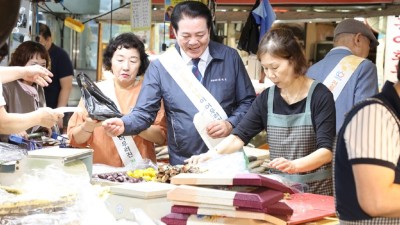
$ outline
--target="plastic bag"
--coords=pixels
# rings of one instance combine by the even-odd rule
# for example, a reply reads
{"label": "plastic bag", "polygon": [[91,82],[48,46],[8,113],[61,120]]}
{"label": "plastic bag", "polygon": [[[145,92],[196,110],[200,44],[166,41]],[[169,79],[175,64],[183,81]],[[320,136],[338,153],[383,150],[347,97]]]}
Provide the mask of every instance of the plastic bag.
{"label": "plastic bag", "polygon": [[158,170],[158,166],[151,161],[150,159],[146,158],[143,159],[139,161],[136,161],[136,162],[129,165],[126,165],[125,168],[129,170],[143,169],[152,168],[156,170]]}
{"label": "plastic bag", "polygon": [[90,118],[101,121],[105,120],[109,118],[118,117],[122,117],[122,116],[114,102],[103,93],[87,75],[81,72],[77,76],[77,83],[80,88],[85,107],[88,112]]}
{"label": "plastic bag", "polygon": [[8,143],[0,142],[0,165],[10,162],[15,161],[21,160],[23,158],[27,155],[27,150],[17,145],[12,144]]}
{"label": "plastic bag", "polygon": [[209,160],[201,163],[198,165],[200,169],[200,170],[207,171],[206,173],[229,174],[245,173],[249,173],[246,163],[245,154],[243,151],[233,152],[235,153],[225,154],[218,154]]}
{"label": "plastic bag", "polygon": [[278,174],[265,174],[267,175],[262,175],[264,176],[271,179],[278,181],[291,189],[296,193],[304,193],[308,191],[309,187],[307,184],[303,183],[295,182],[288,179]]}
{"label": "plastic bag", "polygon": [[[0,224],[15,225],[49,225],[70,224],[91,225],[104,224],[111,225],[116,224],[116,220],[106,206],[103,200],[99,198],[100,192],[105,189],[95,189],[96,187],[89,182],[87,173],[83,174],[72,173],[66,170],[70,163],[69,162],[68,166],[52,164],[44,167],[40,166],[26,171],[22,176],[14,177],[15,181],[12,187],[21,191],[18,195],[11,194],[7,195],[0,195]],[[1,208],[2,205],[11,206]]]}

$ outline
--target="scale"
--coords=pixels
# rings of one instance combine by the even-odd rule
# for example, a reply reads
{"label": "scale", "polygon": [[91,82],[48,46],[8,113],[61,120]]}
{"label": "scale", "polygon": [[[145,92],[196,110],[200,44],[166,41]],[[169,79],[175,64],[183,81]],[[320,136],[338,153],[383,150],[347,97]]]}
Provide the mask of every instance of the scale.
{"label": "scale", "polygon": [[48,147],[41,149],[30,151],[28,151],[28,155],[21,160],[9,162],[0,166],[0,184],[5,185],[12,185],[17,178],[27,172],[33,169],[43,169],[49,165],[53,165],[61,167],[65,172],[73,174],[87,174],[90,178],[92,174],[93,154],[93,149],[64,148],[60,148],[58,145],[53,147]]}

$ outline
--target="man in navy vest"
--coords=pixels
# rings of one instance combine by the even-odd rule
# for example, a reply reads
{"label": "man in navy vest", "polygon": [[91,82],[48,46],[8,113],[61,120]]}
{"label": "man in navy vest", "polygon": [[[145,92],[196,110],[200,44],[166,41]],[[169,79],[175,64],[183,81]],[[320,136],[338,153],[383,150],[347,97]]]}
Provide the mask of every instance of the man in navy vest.
{"label": "man in navy vest", "polygon": [[397,83],[386,81],[381,93],[356,105],[348,114],[338,135],[337,146],[335,155],[334,176],[336,204],[337,214],[340,220],[340,224],[400,224],[400,74],[400,61],[397,70]]}

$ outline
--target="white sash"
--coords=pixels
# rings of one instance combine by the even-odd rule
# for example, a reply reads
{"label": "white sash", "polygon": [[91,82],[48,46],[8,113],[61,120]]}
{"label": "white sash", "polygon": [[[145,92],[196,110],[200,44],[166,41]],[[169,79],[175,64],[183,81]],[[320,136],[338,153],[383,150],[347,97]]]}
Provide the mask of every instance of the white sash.
{"label": "white sash", "polygon": [[360,64],[360,63],[365,59],[354,55],[350,55],[343,58],[330,73],[325,79],[323,83],[332,92],[334,96],[334,100],[337,101],[336,100],[345,86],[348,81],[353,73]]}
{"label": "white sash", "polygon": [[205,127],[209,122],[217,120],[226,120],[228,117],[223,109],[217,101],[201,83],[196,78],[181,57],[178,52],[173,46],[159,57],[161,63],[189,99],[199,111],[194,117],[195,121],[194,121],[196,129],[209,149],[212,149],[215,145],[219,143],[220,139],[213,139],[205,133]]}
{"label": "white sash", "polygon": [[[132,136],[120,136],[118,137],[112,137],[114,143],[120,156],[122,161],[125,166],[134,165],[138,162],[142,161],[143,160],[141,155],[134,141]],[[120,107],[117,99],[115,94],[114,79],[113,81],[114,78],[112,79],[97,83],[96,84],[102,92],[106,94],[116,105],[117,106],[119,111],[121,112],[121,108]]]}

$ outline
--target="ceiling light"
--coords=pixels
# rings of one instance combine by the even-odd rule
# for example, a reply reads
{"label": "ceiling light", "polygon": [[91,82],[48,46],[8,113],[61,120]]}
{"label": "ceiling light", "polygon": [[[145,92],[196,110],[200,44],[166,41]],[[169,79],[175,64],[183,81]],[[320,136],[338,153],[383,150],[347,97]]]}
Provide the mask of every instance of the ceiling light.
{"label": "ceiling light", "polygon": [[299,12],[307,12],[310,10],[306,9],[297,9],[294,11]]}
{"label": "ceiling light", "polygon": [[339,12],[347,13],[352,12],[355,10],[345,9],[338,9],[334,11]]}
{"label": "ceiling light", "polygon": [[277,13],[284,13],[289,11],[286,9],[274,8],[273,11]]}
{"label": "ceiling light", "polygon": [[316,12],[322,13],[323,12],[329,12],[330,10],[319,8],[314,8],[313,10]]}

